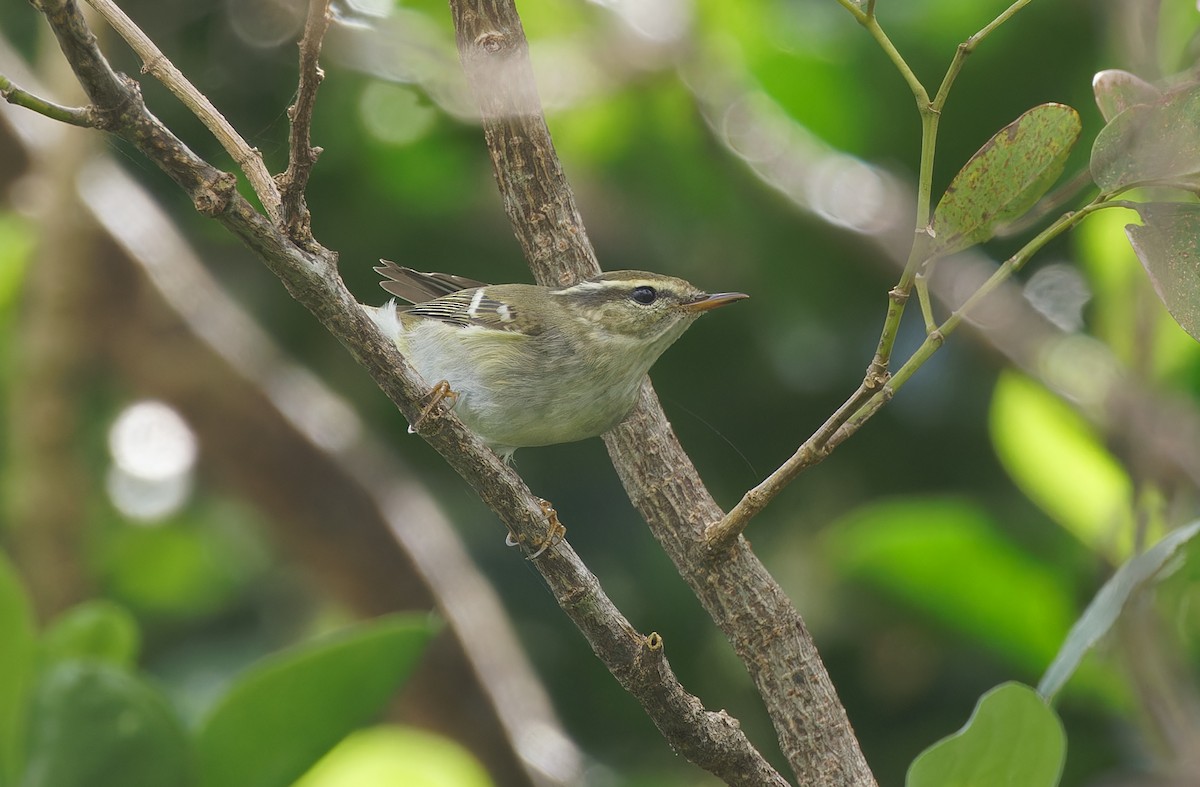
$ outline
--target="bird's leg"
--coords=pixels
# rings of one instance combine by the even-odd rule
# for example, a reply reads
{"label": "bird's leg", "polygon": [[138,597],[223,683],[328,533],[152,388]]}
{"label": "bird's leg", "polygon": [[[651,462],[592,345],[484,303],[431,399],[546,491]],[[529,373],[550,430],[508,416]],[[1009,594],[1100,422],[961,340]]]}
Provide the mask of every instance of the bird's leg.
{"label": "bird's leg", "polygon": [[[546,519],[548,527],[546,537],[537,544],[536,551],[527,558],[531,560],[538,558],[548,550],[560,544],[565,539],[566,529],[559,520],[556,511],[549,501],[539,498],[539,505]],[[510,532],[506,538],[505,544],[510,547],[519,545],[520,541]]]}
{"label": "bird's leg", "polygon": [[433,386],[429,395],[430,400],[424,408],[414,423],[409,426],[409,433],[415,433],[417,429],[433,412],[436,407],[445,400],[449,402],[448,409],[453,409],[458,399],[458,393],[452,390],[447,380],[441,380]]}
{"label": "bird's leg", "polygon": [[533,559],[541,556],[545,551],[560,544],[565,539],[566,529],[558,519],[557,512],[549,501],[539,498],[539,505],[546,519],[548,527],[545,539],[539,544],[536,552],[529,557]]}

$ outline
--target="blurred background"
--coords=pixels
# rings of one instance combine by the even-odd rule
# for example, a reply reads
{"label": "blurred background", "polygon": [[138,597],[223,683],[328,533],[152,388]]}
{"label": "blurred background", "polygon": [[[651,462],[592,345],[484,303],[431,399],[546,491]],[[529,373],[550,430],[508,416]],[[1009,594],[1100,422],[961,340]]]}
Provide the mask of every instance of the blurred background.
{"label": "blurred background", "polygon": [[[469,784],[698,785],[712,778],[677,757],[599,663],[486,507],[407,426],[366,375],[256,260],[125,143],[0,106],[0,401],[4,404],[0,536],[45,622],[85,598],[108,598],[134,613],[144,641],[140,663],[188,719],[200,716],[223,685],[255,658],[353,619],[397,609],[438,610],[449,622],[387,716],[391,731],[421,729],[461,748],[422,743],[411,757],[476,760]],[[1045,249],[975,328],[957,333],[878,417],[759,515],[747,536],[806,618],[880,785],[899,785],[913,756],[966,721],[979,694],[1007,679],[1035,684],[1075,619],[1113,568],[1167,529],[1194,519],[1200,350],[1162,311],[1123,235],[1129,216],[1107,211]],[[603,267],[655,270],[752,299],[699,321],[651,374],[672,423],[719,503],[727,507],[780,463],[855,389],[871,356],[910,231],[921,130],[910,91],[871,39],[834,0],[522,0],[521,10],[551,131]],[[446,3],[345,0],[327,39],[312,140],[324,149],[308,190],[315,237],[340,254],[342,277],[365,304],[385,300],[371,269],[379,258],[496,283],[531,279],[506,220],[458,62]],[[969,57],[942,116],[934,195],[994,132],[1034,105],[1055,100],[1077,108],[1085,130],[1067,175],[1081,171],[1101,120],[1090,91],[1094,72],[1121,67],[1152,81],[1193,67],[1200,14],[1189,0],[1032,3]],[[727,708],[769,759],[784,768],[771,728],[747,676],[626,500],[600,440],[519,451],[515,465],[535,493],[553,501],[576,548],[635,627],[660,633],[681,682],[711,709]],[[1193,744],[1199,597],[1186,562],[1089,661],[1058,704],[1069,735],[1065,785],[1150,783]],[[303,0],[122,0],[125,10],[279,173],[284,166]],[[1008,6],[1003,0],[879,2],[880,22],[932,93],[957,45]],[[67,104],[82,103],[40,18],[24,0],[0,0],[4,73]],[[151,77],[140,78],[150,109],[215,166],[234,169],[211,135]],[[941,266],[942,286],[962,296],[963,280],[993,264],[981,254]],[[115,66],[136,77],[140,64],[109,28],[94,26]],[[897,350],[901,358],[924,338],[918,311],[910,310]],[[1031,231],[991,242],[982,252],[1001,260],[1033,235]]]}

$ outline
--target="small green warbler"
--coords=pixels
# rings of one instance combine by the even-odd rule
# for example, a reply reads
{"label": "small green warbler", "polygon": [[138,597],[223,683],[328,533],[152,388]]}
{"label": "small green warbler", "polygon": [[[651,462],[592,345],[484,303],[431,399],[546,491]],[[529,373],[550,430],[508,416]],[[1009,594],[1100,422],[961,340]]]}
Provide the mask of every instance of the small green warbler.
{"label": "small green warbler", "polygon": [[602,434],[621,422],[634,406],[641,380],[656,360],[702,313],[749,296],[735,292],[706,294],[682,279],[639,271],[613,271],[565,288],[522,284],[489,285],[454,275],[419,272],[384,260],[375,270],[385,277],[381,287],[411,305],[397,305],[395,299],[378,308],[363,307],[422,377],[454,400],[454,410],[460,419],[500,456],[508,460],[517,448],[570,442]]}

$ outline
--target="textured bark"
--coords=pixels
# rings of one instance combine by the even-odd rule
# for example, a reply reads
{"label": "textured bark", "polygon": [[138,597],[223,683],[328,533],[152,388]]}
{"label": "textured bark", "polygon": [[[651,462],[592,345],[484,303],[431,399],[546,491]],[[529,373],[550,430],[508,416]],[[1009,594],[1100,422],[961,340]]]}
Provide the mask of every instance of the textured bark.
{"label": "textured bark", "polygon": [[450,1],[456,39],[463,66],[480,111],[483,130],[503,202],[514,232],[537,281],[543,284],[566,284],[595,275],[601,271],[546,125],[528,55],[528,45],[516,7],[505,0]]}
{"label": "textured bark", "polygon": [[721,629],[750,674],[774,724],[782,750],[802,785],[872,785],[876,784],[833,685],[800,614],[742,537],[726,552],[711,554],[704,540],[704,528],[724,515],[707,491],[664,416],[648,381],[633,414],[604,438],[630,498],[711,617]]}
{"label": "textured bark", "polygon": [[[723,516],[675,437],[648,382],[632,415],[604,438],[626,491],[699,599],[743,660],[771,715],[783,752],[802,785],[875,785],[874,781],[834,688],[798,612],[741,537],[730,549],[711,555],[704,546],[704,528]],[[567,282],[593,275],[600,270],[541,112],[520,18],[511,0],[450,0],[460,57],[480,109],[484,133],[506,210],[538,282]]]}

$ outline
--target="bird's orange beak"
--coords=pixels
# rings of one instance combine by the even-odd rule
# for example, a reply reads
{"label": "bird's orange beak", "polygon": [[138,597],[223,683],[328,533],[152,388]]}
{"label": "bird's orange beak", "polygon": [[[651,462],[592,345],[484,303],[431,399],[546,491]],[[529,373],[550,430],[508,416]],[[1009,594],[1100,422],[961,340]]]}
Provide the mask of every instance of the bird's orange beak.
{"label": "bird's orange beak", "polygon": [[749,296],[743,293],[735,292],[728,292],[709,295],[692,302],[682,305],[683,309],[690,312],[705,312],[719,307],[735,301],[748,298]]}

